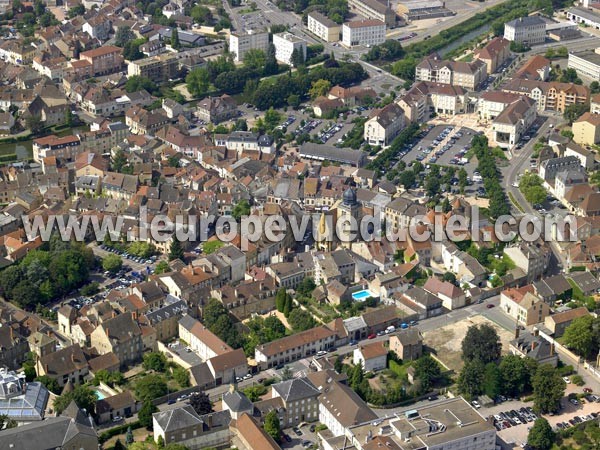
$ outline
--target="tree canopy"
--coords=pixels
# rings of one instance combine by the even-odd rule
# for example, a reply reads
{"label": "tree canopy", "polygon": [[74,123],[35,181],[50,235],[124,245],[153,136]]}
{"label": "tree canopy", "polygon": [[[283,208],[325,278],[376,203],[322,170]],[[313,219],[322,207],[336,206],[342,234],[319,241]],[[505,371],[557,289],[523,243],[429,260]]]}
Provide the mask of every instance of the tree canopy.
{"label": "tree canopy", "polygon": [[474,325],[469,328],[465,337],[462,342],[462,357],[465,362],[475,360],[481,361],[484,365],[490,362],[494,362],[500,360],[501,350],[501,343],[498,335],[495,329],[490,324],[483,324],[478,326]]}
{"label": "tree canopy", "polygon": [[549,450],[552,448],[555,438],[555,434],[552,429],[552,428],[546,419],[542,417],[538,417],[529,431],[527,442],[534,450]]}
{"label": "tree canopy", "polygon": [[95,406],[98,399],[95,392],[87,385],[77,385],[73,390],[62,394],[54,399],[54,408],[57,414],[59,414],[67,408],[73,400],[79,408],[88,412],[88,413],[93,415],[95,412]]}
{"label": "tree canopy", "polygon": [[543,413],[555,412],[559,410],[561,400],[564,395],[566,384],[556,369],[548,364],[543,364],[538,367],[532,379],[534,403],[535,409]]}

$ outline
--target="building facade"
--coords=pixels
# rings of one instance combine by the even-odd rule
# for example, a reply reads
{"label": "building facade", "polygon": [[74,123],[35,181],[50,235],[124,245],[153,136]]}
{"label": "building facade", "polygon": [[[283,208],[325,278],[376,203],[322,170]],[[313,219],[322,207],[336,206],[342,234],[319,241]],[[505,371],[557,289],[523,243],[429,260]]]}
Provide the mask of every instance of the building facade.
{"label": "building facade", "polygon": [[541,18],[537,16],[529,16],[516,19],[505,24],[504,38],[509,41],[527,45],[532,45],[544,43],[546,34],[546,22]]}
{"label": "building facade", "polygon": [[341,26],[318,11],[313,11],[308,14],[307,25],[308,30],[315,35],[326,42],[336,42],[340,40]]}
{"label": "building facade", "polygon": [[286,32],[273,35],[273,45],[275,48],[275,56],[278,61],[293,66],[294,64],[293,57],[295,51],[301,55],[302,55],[302,60],[306,61],[306,42],[291,33]]}
{"label": "building facade", "polygon": [[242,62],[247,51],[251,49],[256,49],[264,51],[265,53],[268,51],[269,43],[269,33],[266,31],[260,31],[248,30],[245,34],[235,33],[230,33],[229,47],[229,51],[235,55],[235,61]]}
{"label": "building facade", "polygon": [[350,48],[358,46],[364,46],[368,47],[381,44],[385,41],[385,37],[386,27],[385,23],[377,19],[365,19],[356,21],[344,23],[342,27],[342,43],[345,47]]}

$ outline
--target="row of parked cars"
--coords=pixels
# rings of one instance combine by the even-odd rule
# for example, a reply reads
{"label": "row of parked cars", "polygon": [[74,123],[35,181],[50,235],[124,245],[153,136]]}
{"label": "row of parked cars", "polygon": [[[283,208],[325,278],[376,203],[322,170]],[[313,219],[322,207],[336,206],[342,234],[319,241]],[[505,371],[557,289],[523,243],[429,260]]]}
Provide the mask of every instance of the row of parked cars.
{"label": "row of parked cars", "polygon": [[118,255],[135,262],[143,264],[151,264],[155,262],[157,258],[156,256],[152,256],[149,258],[140,257],[135,255],[131,255],[126,252],[123,252],[115,248],[107,246],[103,244],[99,247],[104,250]]}
{"label": "row of parked cars", "polygon": [[334,134],[338,132],[342,129],[342,125],[338,124],[335,124],[330,127],[326,130],[323,131],[320,136],[320,140],[322,143],[326,143]]}
{"label": "row of parked cars", "polygon": [[515,426],[535,421],[538,418],[531,407],[522,407],[518,410],[512,410],[504,412],[494,415],[494,425],[498,431]]}
{"label": "row of parked cars", "polygon": [[322,123],[322,120],[317,119],[309,121],[304,124],[306,125],[297,128],[294,133],[295,135],[299,135],[305,133],[307,133],[311,131]]}
{"label": "row of parked cars", "polygon": [[295,122],[296,118],[294,117],[296,116],[290,115],[282,124],[277,126],[276,128],[280,130],[282,130],[290,125]]}
{"label": "row of parked cars", "polygon": [[567,421],[560,422],[555,425],[557,430],[567,429],[578,424],[596,419],[600,415],[596,412],[587,415],[575,416]]}

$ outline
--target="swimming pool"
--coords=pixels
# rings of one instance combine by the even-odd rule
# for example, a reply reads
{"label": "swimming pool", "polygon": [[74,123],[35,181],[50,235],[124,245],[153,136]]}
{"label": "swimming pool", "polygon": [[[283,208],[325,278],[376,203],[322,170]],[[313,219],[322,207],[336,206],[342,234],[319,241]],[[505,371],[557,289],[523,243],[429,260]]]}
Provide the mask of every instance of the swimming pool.
{"label": "swimming pool", "polygon": [[374,297],[373,293],[371,291],[367,290],[362,290],[356,292],[352,294],[352,297],[354,301],[363,301],[366,299],[370,297]]}
{"label": "swimming pool", "polygon": [[94,390],[96,396],[98,400],[102,400],[106,398],[106,397],[103,392],[102,392],[99,390]]}

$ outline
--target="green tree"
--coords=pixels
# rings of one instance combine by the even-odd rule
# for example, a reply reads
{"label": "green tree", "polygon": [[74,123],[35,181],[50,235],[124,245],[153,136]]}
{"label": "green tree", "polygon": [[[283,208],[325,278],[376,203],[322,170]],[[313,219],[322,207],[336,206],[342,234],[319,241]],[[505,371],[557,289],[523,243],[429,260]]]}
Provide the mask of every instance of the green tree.
{"label": "green tree", "polygon": [[293,306],[293,301],[291,295],[287,294],[283,312],[284,315],[287,319],[289,317],[291,312],[292,312]]}
{"label": "green tree", "polygon": [[566,383],[555,368],[548,364],[543,364],[538,367],[536,372],[532,379],[534,403],[535,409],[542,413],[556,412],[560,407],[560,402],[565,393]]}
{"label": "green tree", "polygon": [[41,117],[37,115],[31,115],[26,118],[26,127],[30,130],[32,134],[37,134],[41,132],[44,128],[45,126],[41,119]]}
{"label": "green tree", "polygon": [[202,415],[207,414],[213,412],[212,404],[210,400],[208,395],[204,392],[200,392],[192,394],[189,400],[190,404],[198,415]]}
{"label": "green tree", "polygon": [[539,204],[544,202],[547,194],[545,189],[542,184],[543,184],[543,180],[536,174],[532,173],[524,173],[519,182],[519,189],[529,203],[534,204]]}
{"label": "green tree", "polygon": [[85,7],[84,5],[80,3],[69,9],[68,14],[68,18],[71,19],[75,17],[84,15],[85,13]]}
{"label": "green tree", "polygon": [[88,385],[77,385],[72,391],[64,393],[60,396],[55,398],[54,403],[54,408],[57,414],[62,413],[73,400],[80,409],[85,409],[88,413],[93,415],[95,410],[95,406],[97,399],[96,394]]}
{"label": "green tree", "polygon": [[271,107],[265,113],[264,120],[265,126],[267,131],[272,131],[275,127],[279,125],[282,119],[281,117],[281,113]]}
{"label": "green tree", "polygon": [[248,69],[263,72],[266,61],[266,55],[264,51],[260,49],[249,49],[244,55],[243,62],[245,67]]}
{"label": "green tree", "polygon": [[441,369],[437,361],[429,355],[425,355],[414,362],[413,366],[415,372],[414,377],[420,381],[422,392],[427,392],[432,386],[435,381],[441,377]]}
{"label": "green tree", "polygon": [[190,375],[188,370],[183,368],[184,367],[175,367],[173,370],[173,379],[178,383],[181,388],[184,388],[189,387],[190,383]]}
{"label": "green tree", "polygon": [[178,50],[181,48],[181,45],[179,37],[179,33],[177,27],[173,27],[172,29],[171,27],[171,35],[170,44],[173,49]]}
{"label": "green tree", "polygon": [[312,293],[316,287],[316,285],[313,278],[309,277],[305,277],[299,285],[297,286],[296,291],[299,296],[305,297],[309,297],[313,294]]}
{"label": "green tree", "polygon": [[154,272],[156,274],[161,274],[170,271],[170,268],[167,262],[163,260],[161,260],[156,264]]}
{"label": "green tree", "polygon": [[45,375],[37,377],[34,381],[35,381],[39,382],[45,386],[48,390],[57,395],[60,394],[61,390],[57,380],[46,375]]}
{"label": "green tree", "polygon": [[468,176],[466,170],[463,168],[461,168],[458,173],[458,183],[461,193],[464,194],[465,189],[468,183]]}
{"label": "green tree", "polygon": [[498,335],[495,329],[490,324],[483,324],[479,326],[474,325],[469,328],[465,337],[462,342],[462,357],[465,362],[475,360],[480,360],[485,366],[485,364],[499,360],[502,346]]}
{"label": "green tree", "polygon": [[124,445],[120,440],[121,439],[117,439],[114,444],[113,450],[127,450],[127,446]]}
{"label": "green tree", "polygon": [[281,374],[282,381],[286,381],[292,379],[293,377],[293,373],[291,368],[289,367],[291,366],[285,366],[282,371]]}
{"label": "green tree", "polygon": [[276,442],[280,442],[281,436],[281,427],[279,419],[275,410],[271,410],[265,417],[264,425],[264,429],[267,434],[273,438]]}
{"label": "green tree", "polygon": [[471,399],[479,395],[483,392],[483,385],[485,374],[485,365],[481,360],[476,359],[466,361],[458,379],[458,390],[469,399]]}
{"label": "green tree", "polygon": [[600,93],[600,83],[597,81],[593,81],[590,85],[590,90],[592,94],[595,94]]}
{"label": "green tree", "polygon": [[287,103],[290,107],[294,108],[298,108],[299,107],[301,103],[301,99],[299,95],[295,94],[290,94],[287,99]]}
{"label": "green tree", "polygon": [[285,288],[280,288],[277,293],[276,296],[275,302],[277,311],[283,313],[285,307],[287,294]]}
{"label": "green tree", "polygon": [[164,377],[158,374],[148,374],[137,380],[135,384],[134,391],[137,398],[142,401],[149,401],[165,395],[167,394],[168,390]]}
{"label": "green tree", "polygon": [[294,48],[294,49],[291,55],[290,60],[291,65],[296,68],[304,65],[305,63],[305,57],[304,53],[297,48]]}
{"label": "green tree", "polygon": [[124,47],[127,42],[135,39],[135,35],[129,26],[119,26],[115,35],[114,42],[116,46],[120,47]]}
{"label": "green tree", "polygon": [[166,368],[167,364],[167,360],[165,354],[161,352],[151,352],[143,354],[143,365],[144,369],[148,370],[152,370],[158,372],[164,372]]}
{"label": "green tree", "polygon": [[488,396],[493,399],[500,395],[502,390],[502,374],[497,364],[492,361],[485,366],[484,379],[483,392]]}
{"label": "green tree", "polygon": [[225,245],[223,242],[216,239],[204,243],[202,248],[205,255],[209,255],[213,253],[221,248]]}
{"label": "green tree", "polygon": [[153,428],[153,422],[152,417],[153,413],[158,412],[158,408],[149,400],[144,401],[142,406],[138,413],[138,419],[140,424],[150,430]]}
{"label": "green tree", "polygon": [[208,71],[204,68],[196,68],[189,72],[185,80],[187,88],[191,95],[195,97],[199,97],[207,93],[210,84],[210,80]]}
{"label": "green tree", "polygon": [[555,438],[555,434],[552,429],[552,428],[546,419],[542,417],[538,417],[529,431],[527,443],[535,450],[550,450],[554,444]]}
{"label": "green tree", "polygon": [[311,313],[299,308],[295,308],[290,311],[288,317],[288,322],[294,331],[295,332],[299,332],[307,330],[312,328],[317,324]]}
{"label": "green tree", "polygon": [[134,442],[134,437],[131,426],[128,426],[126,434],[126,439],[125,441],[128,446]]}
{"label": "green tree", "polygon": [[168,258],[169,256],[169,261],[172,261],[177,259],[184,260],[184,252],[180,241],[174,236],[171,244],[169,253]]}
{"label": "green tree", "polygon": [[125,84],[125,90],[130,93],[137,92],[141,90],[145,90],[151,93],[156,92],[158,89],[155,83],[146,77],[136,75],[128,78]]}
{"label": "green tree", "polygon": [[579,355],[586,357],[595,356],[598,352],[598,343],[593,332],[595,320],[591,315],[584,316],[574,319],[570,325],[565,330],[563,337],[563,343],[569,348]]}
{"label": "green tree", "polygon": [[232,212],[232,216],[235,220],[239,222],[240,221],[242,217],[251,215],[250,214],[250,205],[247,199],[242,199],[234,205]]}
{"label": "green tree", "polygon": [[210,9],[205,6],[199,5],[195,5],[197,6],[192,7],[190,11],[190,15],[194,21],[200,24],[209,24],[213,19],[212,13],[211,13]]}
{"label": "green tree", "polygon": [[102,262],[102,266],[104,270],[113,273],[117,272],[122,268],[123,264],[122,258],[117,255],[113,254],[109,254],[103,258]]}
{"label": "green tree", "polygon": [[274,45],[270,43],[267,50],[265,63],[264,72],[263,72],[265,76],[273,75],[278,73],[279,69],[275,54],[276,53]]}
{"label": "green tree", "polygon": [[582,115],[589,110],[589,104],[584,104],[576,103],[565,107],[563,115],[570,125],[575,121]]}
{"label": "green tree", "polygon": [[528,369],[526,360],[516,355],[507,355],[502,358],[499,367],[502,378],[503,395],[504,394],[511,397],[517,397],[529,389],[531,382],[529,369]]}
{"label": "green tree", "polygon": [[326,96],[331,89],[331,82],[327,80],[323,79],[318,79],[320,80],[313,81],[309,93],[310,96],[313,100],[321,96]]}

